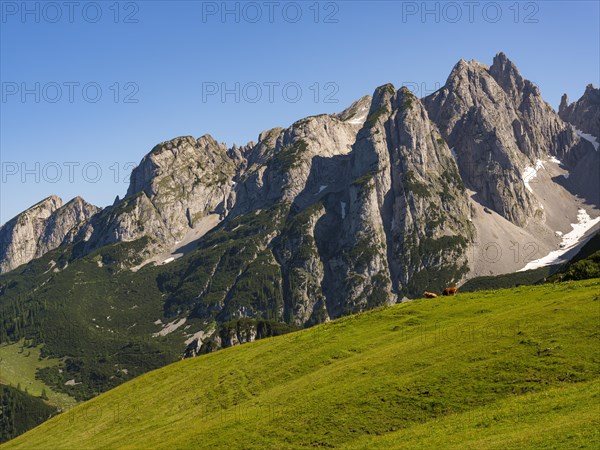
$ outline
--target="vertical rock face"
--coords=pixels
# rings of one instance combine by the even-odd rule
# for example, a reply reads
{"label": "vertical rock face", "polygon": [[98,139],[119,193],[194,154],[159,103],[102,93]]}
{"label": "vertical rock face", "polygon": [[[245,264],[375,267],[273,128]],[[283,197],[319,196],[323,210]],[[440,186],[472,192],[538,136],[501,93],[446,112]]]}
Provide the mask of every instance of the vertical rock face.
{"label": "vertical rock face", "polygon": [[581,99],[569,105],[566,94],[562,95],[559,114],[562,119],[570,123],[577,129],[577,133],[585,142],[590,144],[587,149],[581,148],[577,153],[573,166],[571,181],[576,191],[590,202],[596,204],[600,204],[600,178],[598,174],[600,170],[600,90],[589,83]]}
{"label": "vertical rock face", "polygon": [[552,109],[542,98],[536,86],[521,76],[516,66],[501,52],[495,57],[491,68],[476,61],[467,62],[462,59],[453,69],[444,87],[424,99],[429,114],[456,155],[461,175],[468,186],[478,192],[482,202],[515,224],[524,226],[536,210],[536,201],[527,190],[522,177],[525,167],[534,164],[536,160],[549,155],[564,159],[579,141],[572,127],[562,121]]}
{"label": "vertical rock face", "polygon": [[578,129],[599,139],[600,139],[600,88],[596,88],[590,83],[586,88],[585,92],[581,98],[571,104],[568,103],[568,99],[566,94],[562,96],[559,111],[559,115],[563,120],[572,124]]}
{"label": "vertical rock face", "polygon": [[325,208],[321,203],[317,203],[291,219],[274,242],[274,253],[281,268],[283,282],[284,296],[287,300],[286,305],[290,322],[298,326],[325,322],[330,318],[327,308],[326,299],[322,287],[325,273],[315,238],[315,228],[317,223],[325,213]]}
{"label": "vertical rock face", "polygon": [[395,291],[414,295],[423,287],[423,278],[428,278],[427,285],[457,282],[467,271],[466,249],[473,237],[473,229],[469,221],[468,198],[453,156],[435,125],[431,122],[425,109],[419,100],[405,87],[396,92],[390,84],[376,90],[367,123],[359,135],[355,151],[356,163],[354,169],[371,178],[362,183],[367,188],[372,187],[380,219],[372,228],[380,229]]}
{"label": "vertical rock face", "polygon": [[78,196],[64,205],[61,199],[56,196],[50,196],[15,217],[0,228],[0,272],[4,273],[43,255],[59,246],[64,242],[69,241],[78,231],[99,209],[89,204]]}

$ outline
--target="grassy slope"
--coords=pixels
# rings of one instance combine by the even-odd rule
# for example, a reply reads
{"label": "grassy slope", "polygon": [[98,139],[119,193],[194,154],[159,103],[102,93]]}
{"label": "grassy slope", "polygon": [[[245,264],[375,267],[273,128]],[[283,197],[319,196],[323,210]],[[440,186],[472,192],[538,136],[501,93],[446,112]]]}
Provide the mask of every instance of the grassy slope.
{"label": "grassy slope", "polygon": [[418,447],[504,448],[510,448],[593,447],[598,444],[598,415],[600,279],[475,293],[433,300],[420,300],[344,318],[307,330],[236,347],[181,362],[150,372],[70,410],[6,444],[3,448],[78,448],[105,447],[136,448],[231,447],[282,448],[312,446],[402,447],[407,439]]}
{"label": "grassy slope", "polygon": [[592,448],[600,442],[600,381],[596,380],[563,387],[549,389],[543,392],[523,395],[505,399],[493,405],[474,409],[465,413],[448,416],[378,437],[367,436],[354,442],[349,448],[378,448],[387,449],[397,447],[416,449],[421,448],[470,449],[493,448],[503,449],[562,448]]}
{"label": "grassy slope", "polygon": [[481,290],[498,289],[504,289],[526,285],[531,285],[541,283],[549,276],[559,270],[559,265],[547,266],[536,269],[520,272],[491,276],[484,276],[473,278],[465,282],[460,288],[460,292],[473,292]]}
{"label": "grassy slope", "polygon": [[36,372],[38,368],[57,366],[61,361],[57,359],[46,358],[40,359],[40,349],[37,347],[30,347],[22,348],[22,342],[6,345],[0,345],[0,383],[15,387],[20,384],[23,390],[27,389],[29,394],[36,397],[40,396],[45,389],[50,404],[65,408],[76,403],[75,399],[63,393],[54,391],[49,385],[45,384],[42,380],[36,379]]}

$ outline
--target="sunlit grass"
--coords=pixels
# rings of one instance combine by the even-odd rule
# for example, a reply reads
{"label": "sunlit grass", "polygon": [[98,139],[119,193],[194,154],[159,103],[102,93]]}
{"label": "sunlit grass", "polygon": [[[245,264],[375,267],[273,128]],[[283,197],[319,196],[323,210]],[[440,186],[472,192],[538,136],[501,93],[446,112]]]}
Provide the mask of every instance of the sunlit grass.
{"label": "sunlit grass", "polygon": [[58,365],[61,361],[58,359],[40,358],[40,347],[23,347],[23,340],[17,343],[0,346],[0,383],[16,387],[20,385],[22,391],[26,390],[29,394],[37,397],[41,396],[44,389],[50,404],[65,408],[73,405],[77,402],[73,398],[63,393],[53,391],[53,389],[40,380],[36,379],[35,375],[38,368],[50,367]]}
{"label": "sunlit grass", "polygon": [[293,448],[317,446],[371,448],[594,448],[598,443],[598,426],[600,279],[466,294],[453,297],[415,301],[343,318],[317,327],[232,348],[180,362],[146,374],[78,406],[8,443],[5,448]]}

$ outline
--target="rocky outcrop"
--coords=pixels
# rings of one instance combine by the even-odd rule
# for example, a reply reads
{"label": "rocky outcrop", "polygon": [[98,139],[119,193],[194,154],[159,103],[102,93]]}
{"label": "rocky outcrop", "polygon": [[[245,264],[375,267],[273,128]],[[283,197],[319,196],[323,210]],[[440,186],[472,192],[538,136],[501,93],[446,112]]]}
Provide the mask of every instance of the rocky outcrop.
{"label": "rocky outcrop", "polygon": [[149,243],[143,251],[144,256],[149,256],[162,248],[167,242],[171,242],[175,239],[172,233],[165,225],[153,204],[144,193],[141,192],[126,198],[116,204],[103,210],[91,219],[72,240],[78,243],[77,250],[78,256],[82,256],[100,247],[121,242],[130,242],[149,236]]}
{"label": "rocky outcrop", "polygon": [[315,173],[313,166],[323,160],[350,154],[357,132],[366,118],[366,114],[362,109],[368,101],[367,97],[355,103],[352,110],[343,115],[343,120],[334,115],[322,115],[310,117],[298,121],[286,129],[277,128],[261,133],[257,144],[246,151],[247,167],[240,175],[233,213],[238,215],[258,207],[268,207],[278,202],[298,202],[303,205],[312,203],[315,196],[327,189],[332,190],[339,189],[343,181],[338,178],[337,173]]}
{"label": "rocky outcrop", "polygon": [[211,136],[205,135],[196,140],[189,136],[176,138],[157,145],[132,172],[127,195],[121,200],[117,198],[114,204],[96,217],[81,231],[75,240],[84,241],[82,254],[104,245],[137,240],[145,236],[151,238],[143,252],[146,257],[157,253],[183,238],[205,216],[216,213],[224,217],[228,211],[228,199],[235,185],[236,161],[224,144],[217,143]]}
{"label": "rocky outcrop", "polygon": [[598,174],[600,170],[600,90],[589,83],[581,99],[569,104],[566,93],[562,96],[559,111],[560,117],[571,124],[577,129],[577,133],[582,139],[582,144],[587,144],[587,148],[577,148],[576,157],[571,162],[572,174],[569,180],[573,190],[592,204],[600,205],[600,178]]}
{"label": "rocky outcrop", "polygon": [[590,83],[581,98],[575,102],[569,104],[567,94],[562,95],[559,111],[560,117],[565,121],[570,123],[583,132],[592,135],[600,140],[600,88],[596,88]]}
{"label": "rocky outcrop", "polygon": [[516,67],[503,53],[498,53],[490,67],[475,61],[459,61],[452,71],[444,87],[424,99],[425,104],[431,118],[438,126],[442,135],[456,155],[461,175],[467,186],[476,191],[484,204],[519,226],[523,226],[536,214],[538,204],[527,189],[523,177],[526,167],[533,165],[537,159],[550,156],[566,160],[570,152],[580,141],[572,127],[562,121],[554,111],[542,98],[537,87],[521,76]]}
{"label": "rocky outcrop", "polygon": [[290,219],[282,231],[280,236],[274,242],[274,252],[281,269],[282,273],[286,311],[288,322],[298,326],[321,323],[328,321],[329,317],[326,300],[322,287],[324,279],[324,269],[315,238],[315,228],[317,223],[325,213],[325,208],[322,203],[318,202]]}
{"label": "rocky outcrop", "polygon": [[58,197],[53,195],[32,206],[2,226],[0,230],[0,273],[4,273],[43,255],[59,246],[64,242],[70,242],[80,229],[99,209],[78,197],[63,205],[63,201]]}
{"label": "rocky outcrop", "polygon": [[197,139],[190,137],[181,137],[157,145],[141,162],[133,171],[127,197],[143,192],[154,206],[165,224],[174,236],[180,237],[200,219],[210,213],[218,213],[223,215],[227,213],[226,201],[234,183],[233,179],[236,173],[236,168],[226,146],[218,143],[208,134]]}

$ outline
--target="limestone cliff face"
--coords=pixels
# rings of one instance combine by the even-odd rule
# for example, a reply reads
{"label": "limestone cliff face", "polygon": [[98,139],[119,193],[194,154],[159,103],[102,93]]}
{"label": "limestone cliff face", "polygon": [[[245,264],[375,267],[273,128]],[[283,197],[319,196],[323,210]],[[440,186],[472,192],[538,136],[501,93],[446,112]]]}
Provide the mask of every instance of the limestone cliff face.
{"label": "limestone cliff face", "polygon": [[196,140],[189,136],[176,138],[157,145],[132,172],[130,184],[126,196],[94,217],[80,233],[76,239],[84,242],[84,253],[104,245],[133,241],[146,236],[151,239],[144,250],[144,256],[151,256],[180,240],[195,227],[199,220],[209,214],[219,214],[224,217],[228,211],[228,200],[235,184],[236,163],[225,146],[216,142],[211,136],[205,135]]}
{"label": "limestone cliff face", "polygon": [[473,237],[473,229],[469,221],[468,198],[455,161],[450,150],[419,100],[405,87],[396,92],[390,84],[376,91],[367,123],[359,135],[355,151],[356,162],[353,166],[364,181],[360,183],[373,192],[373,201],[377,206],[379,219],[371,226],[382,231],[384,249],[395,291],[415,294],[423,285],[418,279],[423,277],[438,278],[441,284],[458,281],[467,271],[466,249]]}
{"label": "limestone cliff face", "polygon": [[321,203],[317,203],[291,219],[280,235],[274,242],[274,253],[281,269],[284,292],[287,302],[290,320],[294,325],[298,326],[326,322],[330,317],[327,308],[326,297],[323,291],[324,269],[315,238],[315,229],[317,222],[324,216],[325,208]]}
{"label": "limestone cliff face", "polygon": [[261,133],[257,144],[246,151],[247,168],[239,175],[240,186],[236,190],[234,215],[238,215],[258,206],[265,207],[278,202],[298,202],[303,205],[310,204],[316,195],[327,189],[334,190],[340,186],[339,173],[327,173],[323,165],[334,158],[342,159],[351,152],[352,146],[356,138],[356,134],[366,116],[365,110],[362,119],[360,115],[344,121],[333,115],[323,115],[311,117],[298,121],[286,129],[277,128]]}
{"label": "limestone cliff face", "polygon": [[600,88],[595,88],[592,84],[588,84],[582,98],[570,104],[566,94],[562,96],[559,111],[560,117],[565,121],[572,124],[579,130],[600,139]]}
{"label": "limestone cliff face", "polygon": [[36,204],[12,219],[0,228],[0,273],[4,273],[43,255],[59,246],[64,242],[68,241],[99,209],[77,197],[66,204],[58,197],[53,195]]}
{"label": "limestone cliff face", "polygon": [[73,240],[80,244],[79,254],[84,255],[89,252],[100,247],[120,242],[131,242],[146,236],[150,238],[148,247],[143,251],[144,256],[149,256],[163,247],[165,243],[171,242],[175,239],[171,231],[167,228],[155,207],[144,193],[140,192],[130,197],[127,197],[116,204],[103,210],[93,217],[79,232]]}
{"label": "limestone cliff face", "polygon": [[189,228],[193,228],[197,220],[210,213],[226,214],[226,200],[232,188],[236,168],[225,145],[219,144],[208,134],[196,140],[189,136],[174,139],[158,145],[150,152],[132,172],[130,185],[127,193],[128,197],[143,192],[156,209],[166,226],[174,236],[181,237]]}
{"label": "limestone cliff face", "polygon": [[486,205],[517,225],[525,225],[538,209],[537,203],[526,187],[522,176],[526,167],[534,164],[537,159],[550,155],[565,160],[571,151],[580,141],[572,127],[562,121],[555,112],[542,98],[536,86],[521,76],[516,67],[504,54],[499,53],[490,67],[475,61],[468,62],[461,60],[453,69],[444,87],[424,99],[425,104],[431,118],[438,126],[443,137],[456,154],[461,175],[466,184],[477,192]]}
{"label": "limestone cliff face", "polygon": [[582,144],[587,144],[587,148],[578,148],[575,157],[571,163],[573,167],[571,179],[571,183],[576,191],[589,201],[595,204],[600,204],[600,178],[598,174],[600,170],[600,90],[589,83],[584,94],[578,101],[569,104],[566,94],[562,96],[559,112],[560,117],[571,124],[577,129],[577,133],[583,140]]}

